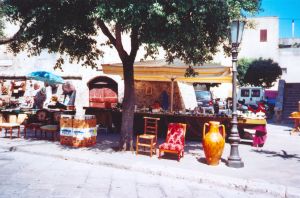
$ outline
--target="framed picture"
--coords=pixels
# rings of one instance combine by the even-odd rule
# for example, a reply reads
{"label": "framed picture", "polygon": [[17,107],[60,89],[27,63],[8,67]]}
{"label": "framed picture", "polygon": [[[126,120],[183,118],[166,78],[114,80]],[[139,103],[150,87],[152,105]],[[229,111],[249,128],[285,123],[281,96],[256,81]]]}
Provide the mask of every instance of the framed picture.
{"label": "framed picture", "polygon": [[152,87],[151,86],[147,86],[145,90],[145,95],[152,95]]}

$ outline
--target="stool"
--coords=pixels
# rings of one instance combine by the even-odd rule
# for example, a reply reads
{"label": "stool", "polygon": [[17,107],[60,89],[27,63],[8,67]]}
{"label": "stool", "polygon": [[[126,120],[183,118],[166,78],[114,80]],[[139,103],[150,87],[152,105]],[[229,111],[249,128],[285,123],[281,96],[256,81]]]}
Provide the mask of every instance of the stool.
{"label": "stool", "polygon": [[52,133],[53,141],[56,141],[56,138],[58,130],[58,125],[45,125],[40,127],[41,132],[45,132],[45,137],[47,137],[46,133]]}
{"label": "stool", "polygon": [[1,123],[0,126],[0,133],[2,130],[2,128],[5,129],[5,137],[7,133],[7,130],[11,131],[10,132],[10,139],[12,139],[12,135],[13,129],[18,129],[18,136],[17,136],[19,139],[20,135],[20,124],[14,123]]}
{"label": "stool", "polygon": [[24,125],[24,138],[26,138],[27,133],[27,129],[33,129],[35,134],[35,138],[37,135],[37,130],[40,130],[40,127],[44,124],[40,123],[32,123]]}

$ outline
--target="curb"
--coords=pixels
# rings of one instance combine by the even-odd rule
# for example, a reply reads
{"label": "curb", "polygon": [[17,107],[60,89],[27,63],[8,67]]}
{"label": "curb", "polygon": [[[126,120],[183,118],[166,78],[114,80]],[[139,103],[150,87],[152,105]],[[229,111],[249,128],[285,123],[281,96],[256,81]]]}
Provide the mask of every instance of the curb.
{"label": "curb", "polygon": [[0,148],[7,150],[11,152],[19,152],[61,159],[74,161],[76,162],[102,166],[113,168],[133,171],[157,176],[161,176],[189,181],[199,183],[215,185],[222,187],[233,189],[245,192],[249,192],[270,195],[275,197],[292,198],[300,198],[300,188],[290,187],[282,185],[275,184],[271,184],[267,182],[250,180],[231,177],[212,174],[208,173],[185,170],[178,168],[163,167],[155,165],[143,165],[143,168],[137,164],[132,165],[128,165],[105,160],[96,160],[80,158],[71,156],[67,156],[56,154],[52,154],[27,150],[23,148],[16,146],[0,146]]}

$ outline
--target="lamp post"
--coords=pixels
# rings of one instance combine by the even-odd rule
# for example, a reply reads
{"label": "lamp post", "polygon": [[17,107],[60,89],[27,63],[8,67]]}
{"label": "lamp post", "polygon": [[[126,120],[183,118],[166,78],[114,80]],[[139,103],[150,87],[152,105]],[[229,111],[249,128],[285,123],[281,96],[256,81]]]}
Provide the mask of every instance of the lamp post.
{"label": "lamp post", "polygon": [[238,48],[241,41],[245,23],[244,21],[233,21],[231,25],[231,33],[232,55],[232,104],[233,102],[232,119],[231,123],[232,125],[231,132],[229,138],[228,137],[230,144],[231,148],[230,149],[230,155],[228,158],[227,162],[227,166],[235,168],[240,168],[244,167],[244,163],[241,159],[239,155],[238,144],[239,146],[240,139],[237,126],[238,123],[237,118],[237,97],[236,92],[237,70],[237,64]]}

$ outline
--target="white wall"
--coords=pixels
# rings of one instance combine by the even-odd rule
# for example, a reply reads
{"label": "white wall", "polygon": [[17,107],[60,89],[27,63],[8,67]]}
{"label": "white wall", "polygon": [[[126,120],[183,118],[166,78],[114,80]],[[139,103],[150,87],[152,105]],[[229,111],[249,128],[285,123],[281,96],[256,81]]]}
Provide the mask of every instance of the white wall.
{"label": "white wall", "polygon": [[[250,28],[245,29],[243,36],[243,39],[240,47],[239,58],[245,57],[246,58],[257,58],[261,57],[266,59],[270,58],[277,62],[279,61],[278,55],[279,33],[279,28],[278,17],[259,17],[257,18],[250,18],[250,22],[254,23],[255,27],[254,29],[248,29]],[[267,41],[265,42],[260,42],[260,30],[262,29],[267,29]]]}
{"label": "white wall", "polygon": [[279,63],[281,67],[286,68],[286,73],[283,74],[282,79],[283,79],[288,83],[299,83],[300,81],[299,75],[300,73],[300,48],[282,48],[280,49],[279,50]]}

